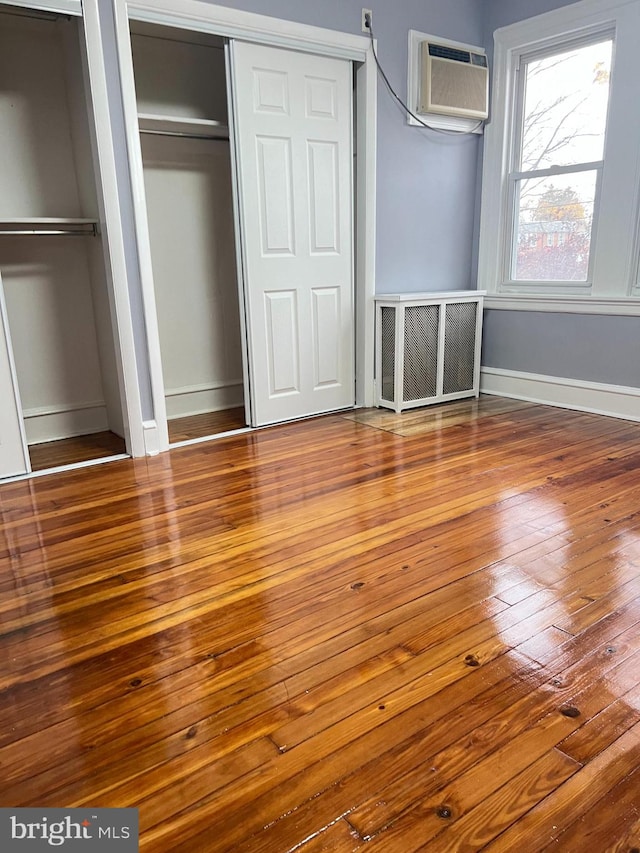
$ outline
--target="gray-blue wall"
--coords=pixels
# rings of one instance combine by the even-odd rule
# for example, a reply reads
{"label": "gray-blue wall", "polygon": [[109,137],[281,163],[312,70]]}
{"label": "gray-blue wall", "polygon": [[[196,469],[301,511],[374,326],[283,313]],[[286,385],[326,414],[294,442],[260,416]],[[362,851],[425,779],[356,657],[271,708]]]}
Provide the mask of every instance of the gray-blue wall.
{"label": "gray-blue wall", "polygon": [[626,317],[515,311],[490,310],[485,312],[483,365],[502,369],[508,365],[511,370],[640,388],[640,320],[635,317]]}
{"label": "gray-blue wall", "polygon": [[[484,366],[538,374],[640,388],[640,318],[578,314],[490,310],[485,313],[482,362]],[[494,29],[570,4],[568,0],[486,0],[484,4],[485,46],[492,51]]]}
{"label": "gray-blue wall", "polygon": [[483,7],[483,13],[486,41],[492,45],[493,33],[496,29],[572,3],[576,0],[485,0]]}

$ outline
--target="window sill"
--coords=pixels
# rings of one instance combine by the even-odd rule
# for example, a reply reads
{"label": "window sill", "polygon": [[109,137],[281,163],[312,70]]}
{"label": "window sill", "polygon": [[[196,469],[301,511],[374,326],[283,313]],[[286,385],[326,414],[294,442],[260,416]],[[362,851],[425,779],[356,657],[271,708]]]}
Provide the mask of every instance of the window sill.
{"label": "window sill", "polygon": [[539,294],[510,294],[506,295],[488,294],[484,301],[484,308],[493,310],[530,311],[560,313],[577,313],[607,315],[634,316],[640,316],[640,297],[624,297],[620,298],[589,296],[578,296]]}

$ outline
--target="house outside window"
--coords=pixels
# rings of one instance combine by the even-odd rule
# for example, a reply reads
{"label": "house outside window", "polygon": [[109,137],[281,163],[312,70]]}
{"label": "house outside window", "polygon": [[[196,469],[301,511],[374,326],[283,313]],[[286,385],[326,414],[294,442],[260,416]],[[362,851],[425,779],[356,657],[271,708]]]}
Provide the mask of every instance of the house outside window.
{"label": "house outside window", "polygon": [[[485,135],[478,286],[497,298],[495,307],[512,307],[518,299],[542,306],[545,300],[572,305],[569,310],[592,310],[587,303],[615,301],[617,314],[622,299],[631,314],[639,312],[632,297],[640,295],[640,101],[637,97],[637,45],[640,41],[640,0],[625,3],[612,0],[585,0],[496,31],[491,116]],[[511,304],[498,305],[501,296]]]}

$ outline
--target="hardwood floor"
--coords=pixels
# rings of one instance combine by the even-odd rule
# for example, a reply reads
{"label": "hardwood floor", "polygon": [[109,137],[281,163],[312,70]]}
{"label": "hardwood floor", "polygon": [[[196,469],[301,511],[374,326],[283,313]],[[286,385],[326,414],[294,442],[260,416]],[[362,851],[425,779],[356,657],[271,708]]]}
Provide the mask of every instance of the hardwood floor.
{"label": "hardwood floor", "polygon": [[168,422],[169,439],[170,443],[180,442],[192,439],[217,435],[222,433],[244,428],[246,424],[244,407],[236,408],[173,419]]}
{"label": "hardwood floor", "polygon": [[178,449],[150,459],[128,460],[1,486],[0,803],[5,806],[137,806],[143,852],[270,853],[335,851],[536,853],[544,851],[619,853],[640,848],[640,424],[494,398],[411,413],[360,412],[319,418]]}
{"label": "hardwood floor", "polygon": [[29,446],[29,453],[32,470],[38,471],[59,466],[78,463],[126,453],[126,448],[124,439],[108,431],[69,438]]}

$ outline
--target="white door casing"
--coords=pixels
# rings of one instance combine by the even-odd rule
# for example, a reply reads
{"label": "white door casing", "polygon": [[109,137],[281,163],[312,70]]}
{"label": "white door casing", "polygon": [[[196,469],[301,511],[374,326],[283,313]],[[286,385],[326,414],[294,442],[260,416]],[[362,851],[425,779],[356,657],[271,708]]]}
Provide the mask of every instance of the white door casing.
{"label": "white door casing", "polygon": [[0,277],[0,398],[1,402],[0,409],[0,478],[15,476],[27,473],[31,470],[22,415],[22,410],[14,362],[3,285]]}
{"label": "white door casing", "polygon": [[348,407],[354,405],[353,163],[352,62],[238,41],[232,43],[231,58],[236,160],[242,165],[237,174],[247,330],[252,426],[259,426]]}

